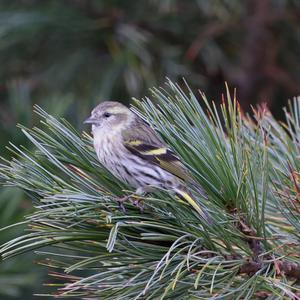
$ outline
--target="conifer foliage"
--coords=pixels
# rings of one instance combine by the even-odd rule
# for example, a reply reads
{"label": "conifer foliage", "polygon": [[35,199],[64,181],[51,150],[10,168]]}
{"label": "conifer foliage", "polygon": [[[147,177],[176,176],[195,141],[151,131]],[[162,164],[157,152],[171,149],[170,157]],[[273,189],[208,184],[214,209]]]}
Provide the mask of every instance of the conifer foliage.
{"label": "conifer foliage", "polygon": [[28,229],[18,237],[2,245],[0,249],[2,260],[30,251],[35,251],[40,264],[49,270],[49,294],[58,297],[69,297],[95,299],[298,299],[300,295],[300,159],[300,99],[295,99],[285,111],[286,122],[282,123],[275,120],[265,106],[253,110],[253,116],[244,115],[235,96],[230,94],[228,89],[220,108],[208,101],[203,93],[199,100],[188,87],[181,88],[169,80],[163,88],[153,88],[151,97],[135,102],[133,110],[151,124],[188,167],[193,177],[204,189],[208,196],[207,200],[197,197],[207,208],[213,220],[211,224],[202,219],[191,207],[166,191],[158,191],[143,197],[144,207],[143,213],[132,202],[125,203],[126,212],[120,210],[116,198],[134,191],[121,183],[100,165],[94,152],[90,134],[77,132],[65,119],[58,120],[39,107],[34,107],[41,120],[40,125],[31,129],[18,126],[34,146],[29,150],[22,146],[10,145],[12,160],[2,160],[0,167],[1,184],[21,188],[32,198],[36,211],[24,219]]}

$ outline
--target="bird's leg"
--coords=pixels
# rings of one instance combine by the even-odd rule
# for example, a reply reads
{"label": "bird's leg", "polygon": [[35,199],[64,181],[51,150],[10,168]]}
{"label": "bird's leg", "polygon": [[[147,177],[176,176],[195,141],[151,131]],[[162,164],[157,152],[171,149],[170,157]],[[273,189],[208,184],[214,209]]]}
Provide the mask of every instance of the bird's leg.
{"label": "bird's leg", "polygon": [[[144,187],[140,187],[135,191],[135,195],[132,197],[137,196],[144,196],[148,193],[154,190],[153,186],[142,186]],[[139,198],[141,197],[135,197],[139,199],[137,199],[133,202],[135,206],[139,208],[141,213],[143,213],[144,209],[143,200]]]}
{"label": "bird's leg", "polygon": [[139,187],[135,192],[135,195],[133,195],[133,198],[136,198],[133,202],[134,205],[139,208],[140,212],[143,213],[144,211],[144,205],[142,199],[141,200],[140,196],[145,196],[147,193],[144,189],[143,187]]}
{"label": "bird's leg", "polygon": [[119,197],[118,196],[117,201],[119,205],[119,209],[124,213],[126,212],[126,210],[123,203],[129,200],[131,200],[132,195],[125,195],[127,196]]}
{"label": "bird's leg", "polygon": [[137,188],[137,189],[133,194],[124,196],[123,197],[119,197],[117,200],[119,204],[119,208],[124,212],[126,212],[126,210],[123,204],[125,202],[129,200],[130,201],[137,207],[140,209],[141,213],[144,211],[144,208],[142,199],[140,199],[141,196],[145,196],[148,193],[154,190],[155,189],[151,186],[144,186]]}
{"label": "bird's leg", "polygon": [[[119,205],[119,209],[123,212],[124,212],[125,214],[126,210],[124,206],[124,202],[129,201],[135,205],[135,206],[139,208],[142,213],[143,211],[143,206],[141,204],[141,200],[140,198],[139,200],[139,196],[142,196],[146,194],[144,193],[138,194],[140,193],[135,192],[135,193],[121,197],[119,197],[118,196],[117,201]],[[138,198],[138,199],[134,199],[137,198]]]}

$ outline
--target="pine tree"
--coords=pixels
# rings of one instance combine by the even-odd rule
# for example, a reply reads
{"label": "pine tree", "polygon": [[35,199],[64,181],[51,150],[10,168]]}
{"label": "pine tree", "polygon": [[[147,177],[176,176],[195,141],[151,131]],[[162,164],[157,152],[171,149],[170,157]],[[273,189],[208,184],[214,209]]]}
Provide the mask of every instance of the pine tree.
{"label": "pine tree", "polygon": [[132,193],[132,189],[120,182],[101,166],[94,152],[90,134],[77,132],[65,119],[58,120],[36,105],[35,111],[41,119],[40,125],[31,129],[18,126],[33,145],[30,150],[22,146],[9,145],[13,159],[3,161],[0,167],[0,176],[2,184],[22,188],[32,198],[36,211],[24,219],[28,229],[18,237],[2,245],[0,250],[3,260],[26,252],[35,251],[42,266],[50,269],[49,275],[54,278],[49,294],[58,297],[70,297],[94,299],[299,299],[300,295],[300,233],[300,184],[299,180],[300,164],[300,99],[295,99],[285,111],[286,123],[280,123],[274,119],[266,107],[253,108],[253,116],[244,115],[235,96],[227,92],[220,107],[208,101],[202,92],[200,102],[188,87],[181,88],[169,80],[164,88],[153,88],[151,97],[135,102],[134,111],[151,124],[188,167],[193,177],[206,191],[209,200],[199,199],[207,208],[213,220],[212,224],[207,223],[187,204],[166,191],[158,191],[142,198],[144,205],[143,213],[131,202],[125,203],[126,212],[121,211],[116,200],[119,196]]}

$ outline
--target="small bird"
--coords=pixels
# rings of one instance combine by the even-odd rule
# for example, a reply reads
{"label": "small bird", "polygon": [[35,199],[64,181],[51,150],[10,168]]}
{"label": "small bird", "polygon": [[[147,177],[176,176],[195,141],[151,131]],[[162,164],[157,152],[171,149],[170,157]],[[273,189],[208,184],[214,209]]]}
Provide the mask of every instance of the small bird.
{"label": "small bird", "polygon": [[[104,166],[116,177],[136,189],[135,195],[143,195],[151,191],[156,188],[162,188],[170,191],[174,191],[178,197],[187,201],[199,214],[207,219],[207,214],[193,198],[185,186],[189,183],[194,186],[196,185],[179,159],[162,141],[151,127],[142,119],[124,105],[118,102],[110,101],[106,101],[101,103],[92,110],[91,115],[84,123],[92,124],[92,130],[94,147],[100,162]],[[205,197],[201,188],[197,186],[197,190],[201,192],[203,197]]]}

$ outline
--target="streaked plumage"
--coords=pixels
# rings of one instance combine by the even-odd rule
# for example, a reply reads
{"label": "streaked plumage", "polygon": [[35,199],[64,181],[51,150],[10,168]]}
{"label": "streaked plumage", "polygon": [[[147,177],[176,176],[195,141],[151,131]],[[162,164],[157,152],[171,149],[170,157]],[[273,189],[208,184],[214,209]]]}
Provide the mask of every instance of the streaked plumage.
{"label": "streaked plumage", "polygon": [[141,194],[148,192],[152,188],[158,187],[169,190],[172,190],[191,204],[197,211],[203,215],[202,209],[192,198],[184,187],[185,183],[189,182],[193,182],[183,165],[178,158],[159,138],[151,127],[125,106],[117,102],[107,101],[98,105],[92,112],[90,117],[84,123],[92,123],[92,130],[94,141],[94,148],[101,163],[118,178],[133,187],[137,189],[136,193]]}

